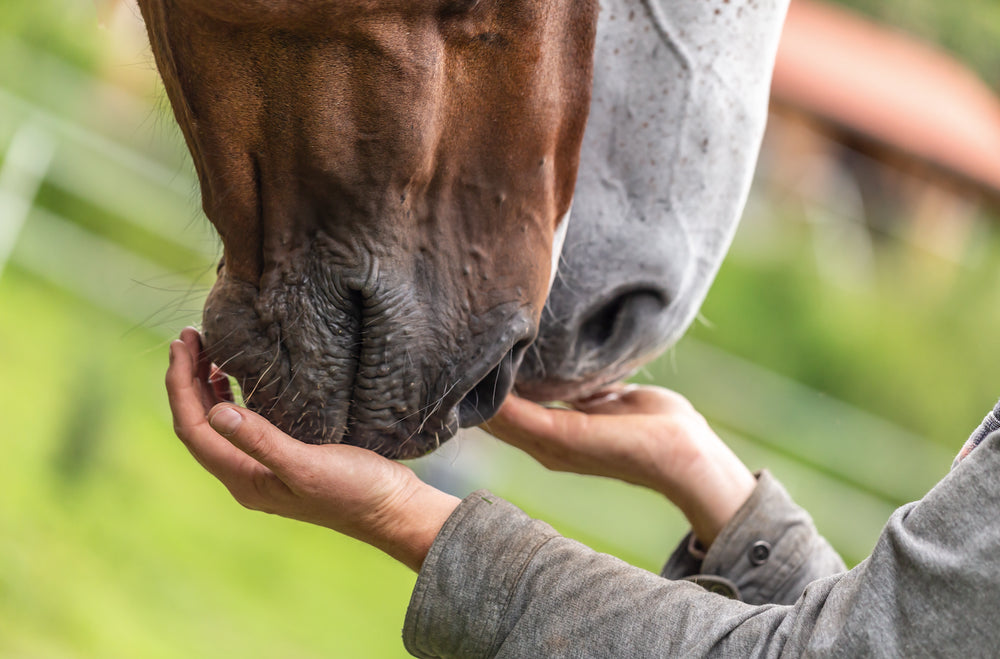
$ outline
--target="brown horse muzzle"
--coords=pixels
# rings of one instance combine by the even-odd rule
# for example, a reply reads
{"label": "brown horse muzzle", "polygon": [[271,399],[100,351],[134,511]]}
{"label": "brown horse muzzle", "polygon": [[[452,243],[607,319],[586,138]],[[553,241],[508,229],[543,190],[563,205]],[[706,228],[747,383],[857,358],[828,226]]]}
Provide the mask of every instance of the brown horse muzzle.
{"label": "brown horse muzzle", "polygon": [[309,442],[351,442],[394,457],[413,457],[433,449],[463,425],[474,425],[490,417],[509,390],[522,353],[534,337],[549,285],[553,235],[571,204],[589,103],[597,6],[593,0],[427,0],[318,0],[302,11],[304,3],[219,0],[140,0],[158,65],[199,174],[204,208],[224,242],[224,265],[204,310],[204,335],[212,358],[240,380],[248,404],[291,434]]}

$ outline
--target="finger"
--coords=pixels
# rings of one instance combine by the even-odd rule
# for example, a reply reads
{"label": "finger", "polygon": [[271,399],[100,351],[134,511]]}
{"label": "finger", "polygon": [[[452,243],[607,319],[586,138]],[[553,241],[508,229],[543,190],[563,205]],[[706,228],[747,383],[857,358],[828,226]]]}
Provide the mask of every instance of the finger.
{"label": "finger", "polygon": [[228,375],[213,364],[209,381],[212,387],[215,403],[222,402],[234,402],[234,398]]}
{"label": "finger", "polygon": [[254,412],[228,403],[220,403],[209,412],[208,421],[212,428],[243,453],[272,471],[285,482],[292,482],[298,479],[313,468],[314,462],[311,447],[291,437]]}
{"label": "finger", "polygon": [[529,454],[547,468],[554,470],[619,477],[621,459],[628,456],[631,449],[623,444],[623,417],[590,415],[575,410],[551,409],[514,397],[509,397],[498,413],[484,428],[505,442]]}
{"label": "finger", "polygon": [[203,419],[207,410],[201,405],[201,395],[195,374],[197,367],[197,352],[192,351],[190,344],[182,339],[173,341],[170,345],[170,363],[166,376],[166,386],[175,425],[191,425],[199,419]]}
{"label": "finger", "polygon": [[213,367],[210,359],[204,349],[200,333],[194,328],[188,327],[181,331],[181,339],[196,358],[196,364],[195,377],[198,383],[199,394],[203,405],[206,411],[222,400],[216,398],[214,388],[210,381]]}
{"label": "finger", "polygon": [[547,408],[516,396],[510,395],[493,419],[482,426],[489,432],[506,442],[527,450],[545,443],[555,442],[564,444],[578,437],[586,432],[587,418],[583,413],[572,410]]}
{"label": "finger", "polygon": [[591,397],[574,402],[574,408],[592,415],[627,415],[674,414],[692,411],[690,403],[680,394],[658,386],[620,385],[615,388],[601,392]]}
{"label": "finger", "polygon": [[229,486],[241,479],[249,477],[261,468],[247,456],[214,431],[208,423],[194,374],[196,366],[196,357],[192,354],[190,342],[179,340],[170,345],[171,363],[166,376],[166,386],[176,434],[202,466]]}
{"label": "finger", "polygon": [[199,332],[194,327],[185,327],[180,334],[180,340],[187,348],[192,355],[197,359],[201,352],[202,346]]}
{"label": "finger", "polygon": [[619,382],[602,389],[587,397],[571,402],[573,408],[590,414],[616,414],[631,413],[634,408],[634,398],[631,394],[637,389],[637,385],[629,385]]}
{"label": "finger", "polygon": [[614,415],[592,414],[576,410],[552,409],[510,395],[495,417],[484,427],[504,441],[530,453],[536,457],[543,452],[553,457],[577,460],[588,456],[596,458],[616,456],[629,450],[630,438],[635,439],[637,427],[633,427],[634,423],[620,414]]}

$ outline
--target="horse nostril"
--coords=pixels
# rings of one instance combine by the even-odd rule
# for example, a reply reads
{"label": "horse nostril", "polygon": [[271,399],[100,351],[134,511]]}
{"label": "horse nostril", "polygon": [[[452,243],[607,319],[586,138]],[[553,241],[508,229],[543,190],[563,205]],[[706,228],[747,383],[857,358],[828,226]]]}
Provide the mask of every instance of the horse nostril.
{"label": "horse nostril", "polygon": [[525,339],[517,343],[501,360],[461,401],[458,406],[459,424],[462,428],[479,425],[494,416],[513,386],[515,375],[531,339]]}
{"label": "horse nostril", "polygon": [[661,314],[667,308],[667,303],[661,293],[650,289],[637,289],[620,294],[609,301],[602,304],[587,316],[580,327],[576,342],[579,355],[599,350],[610,344],[620,348],[638,339],[647,332],[644,328],[646,321]]}

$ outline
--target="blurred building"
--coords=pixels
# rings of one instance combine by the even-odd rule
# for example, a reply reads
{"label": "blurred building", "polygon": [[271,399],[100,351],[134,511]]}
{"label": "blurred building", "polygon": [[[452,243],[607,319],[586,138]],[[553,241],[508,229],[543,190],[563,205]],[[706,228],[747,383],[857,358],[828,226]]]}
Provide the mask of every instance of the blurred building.
{"label": "blurred building", "polygon": [[[811,0],[793,0],[778,53],[772,93],[772,115],[762,154],[759,178],[766,190],[797,199],[813,215],[861,223],[870,236],[890,235],[910,240],[946,258],[960,261],[984,209],[1000,210],[1000,98],[972,72],[942,50],[840,7]],[[861,245],[856,238],[845,243]]]}

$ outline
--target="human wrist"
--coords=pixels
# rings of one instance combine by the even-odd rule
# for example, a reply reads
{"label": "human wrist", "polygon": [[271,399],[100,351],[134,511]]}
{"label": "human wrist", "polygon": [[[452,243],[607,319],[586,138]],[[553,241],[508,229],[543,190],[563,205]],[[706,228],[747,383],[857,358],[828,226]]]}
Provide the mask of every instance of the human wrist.
{"label": "human wrist", "polygon": [[710,547],[720,533],[750,497],[756,485],[756,480],[751,472],[734,455],[731,460],[716,461],[707,466],[704,479],[700,481],[699,497],[692,497],[691,502],[683,512],[691,524],[694,535],[705,548]]}
{"label": "human wrist", "polygon": [[461,500],[424,483],[414,476],[404,492],[400,493],[381,516],[383,520],[376,539],[372,544],[417,572],[419,572],[430,548],[441,529]]}
{"label": "human wrist", "polygon": [[709,547],[722,530],[751,495],[756,485],[756,479],[746,466],[713,433],[710,441],[692,443],[684,461],[684,465],[674,471],[669,479],[665,478],[660,481],[661,486],[656,488],[678,507],[691,525],[694,535],[705,548]]}

